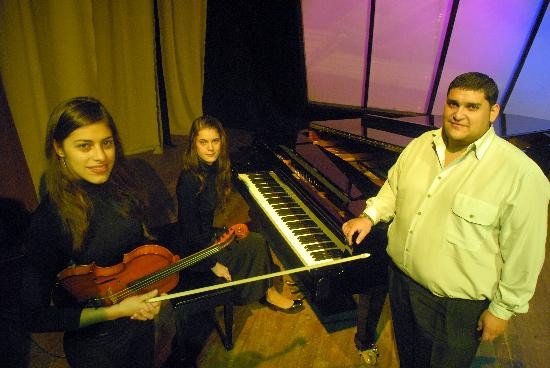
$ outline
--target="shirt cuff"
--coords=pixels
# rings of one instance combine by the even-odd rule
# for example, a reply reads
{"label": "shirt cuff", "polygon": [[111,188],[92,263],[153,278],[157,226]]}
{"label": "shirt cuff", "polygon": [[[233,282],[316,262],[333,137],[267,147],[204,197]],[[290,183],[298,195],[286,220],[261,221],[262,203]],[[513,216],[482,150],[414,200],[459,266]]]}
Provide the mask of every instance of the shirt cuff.
{"label": "shirt cuff", "polygon": [[365,210],[358,216],[364,218],[369,218],[373,224],[373,226],[377,224],[379,221],[378,217],[377,212],[375,209],[371,208],[365,208]]}
{"label": "shirt cuff", "polygon": [[513,315],[514,317],[515,313],[501,306],[500,306],[493,302],[492,301],[489,305],[488,309],[494,316],[504,320],[509,320]]}

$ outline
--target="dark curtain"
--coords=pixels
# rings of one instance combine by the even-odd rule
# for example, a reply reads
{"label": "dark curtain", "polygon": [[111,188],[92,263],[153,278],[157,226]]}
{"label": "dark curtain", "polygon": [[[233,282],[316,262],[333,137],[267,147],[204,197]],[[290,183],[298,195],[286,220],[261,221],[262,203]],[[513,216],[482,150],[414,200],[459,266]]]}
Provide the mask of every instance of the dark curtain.
{"label": "dark curtain", "polygon": [[220,119],[226,127],[240,128],[263,132],[276,126],[278,131],[292,129],[302,123],[300,119],[307,102],[304,60],[301,33],[300,1],[234,1],[210,0],[207,6],[204,89],[203,94],[203,113],[212,115]]}
{"label": "dark curtain", "polygon": [[158,0],[154,0],[154,24],[155,60],[156,76],[158,92],[158,99],[160,120],[162,135],[162,142],[163,146],[172,146],[169,119],[168,109],[166,97],[166,88],[164,78],[164,73],[162,63],[162,53],[160,31],[160,26],[158,4]]}

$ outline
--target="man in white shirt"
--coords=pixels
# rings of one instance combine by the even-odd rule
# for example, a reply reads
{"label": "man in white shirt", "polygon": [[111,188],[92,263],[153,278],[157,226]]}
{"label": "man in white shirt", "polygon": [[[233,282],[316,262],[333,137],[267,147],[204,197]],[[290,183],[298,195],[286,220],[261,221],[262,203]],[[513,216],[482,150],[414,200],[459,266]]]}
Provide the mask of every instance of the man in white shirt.
{"label": "man in white shirt", "polygon": [[425,133],[411,142],[402,152],[377,196],[368,199],[362,215],[343,224],[342,229],[349,243],[360,243],[376,223],[393,221],[389,226],[387,251],[392,261],[390,267],[390,304],[401,367],[468,367],[474,359],[480,340],[491,341],[505,331],[509,320],[515,313],[526,313],[544,260],[550,187],[547,178],[539,167],[519,149],[496,135],[492,125],[501,110],[497,102],[498,88],[491,78],[481,73],[473,72],[460,75],[450,83],[444,108],[442,128]]}

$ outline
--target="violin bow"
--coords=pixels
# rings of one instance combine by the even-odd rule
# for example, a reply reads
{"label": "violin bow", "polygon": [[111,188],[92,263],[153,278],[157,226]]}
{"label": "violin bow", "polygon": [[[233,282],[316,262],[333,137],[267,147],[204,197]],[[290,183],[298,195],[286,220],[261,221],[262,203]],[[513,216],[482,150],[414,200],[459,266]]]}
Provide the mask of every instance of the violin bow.
{"label": "violin bow", "polygon": [[282,271],[261,275],[239,280],[223,283],[175,293],[154,297],[146,301],[150,302],[156,302],[186,296],[233,286],[266,279],[300,272],[307,271],[313,269],[349,262],[361,259],[365,259],[371,255],[368,253],[361,254],[341,259],[328,261],[313,265],[300,267]]}

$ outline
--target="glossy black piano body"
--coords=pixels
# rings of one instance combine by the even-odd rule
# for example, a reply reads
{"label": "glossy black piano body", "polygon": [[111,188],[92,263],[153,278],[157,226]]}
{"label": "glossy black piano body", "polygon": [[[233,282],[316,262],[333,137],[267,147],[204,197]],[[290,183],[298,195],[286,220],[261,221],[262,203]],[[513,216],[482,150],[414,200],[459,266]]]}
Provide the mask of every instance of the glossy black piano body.
{"label": "glossy black piano body", "polygon": [[341,231],[341,223],[360,214],[368,197],[377,193],[380,184],[372,182],[362,173],[314,140],[308,128],[298,132],[292,145],[255,144],[253,152],[248,151],[249,160],[233,160],[238,177],[237,183],[245,199],[251,205],[252,218],[261,220],[262,229],[267,235],[276,254],[286,268],[309,266],[331,259],[339,259],[355,254],[368,252],[371,256],[364,260],[310,270],[296,275],[305,288],[305,292],[324,314],[352,307],[351,296],[387,282],[386,228],[383,224],[376,227],[362,244],[352,247],[348,246]]}

